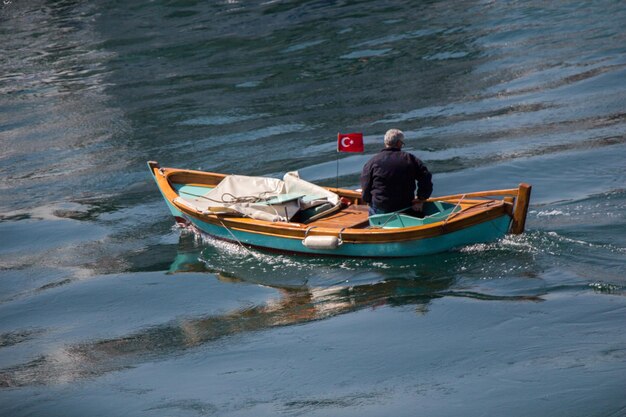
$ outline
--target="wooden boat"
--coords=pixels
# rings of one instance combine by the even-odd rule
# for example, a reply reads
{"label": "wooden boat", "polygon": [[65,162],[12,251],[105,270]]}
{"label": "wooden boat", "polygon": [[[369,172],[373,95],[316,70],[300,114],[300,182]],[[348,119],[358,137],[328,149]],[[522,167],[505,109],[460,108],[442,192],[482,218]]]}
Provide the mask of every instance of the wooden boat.
{"label": "wooden boat", "polygon": [[[338,196],[337,201],[291,212],[283,205],[289,200],[299,206],[308,197],[300,193],[296,198],[290,194],[274,196],[254,203],[285,214],[280,220],[253,217],[234,211],[208,207],[202,202],[211,200],[210,194],[227,182],[225,174],[160,167],[157,162],[149,161],[148,166],[173,216],[180,225],[189,226],[214,237],[248,246],[259,247],[289,252],[356,257],[404,257],[431,254],[478,243],[486,243],[500,239],[508,233],[523,234],[532,186],[522,183],[518,188],[467,193],[431,198],[424,204],[424,218],[418,218],[399,213],[370,216],[359,192],[346,189],[321,187],[305,182],[323,192]],[[279,211],[274,204],[282,204]]]}

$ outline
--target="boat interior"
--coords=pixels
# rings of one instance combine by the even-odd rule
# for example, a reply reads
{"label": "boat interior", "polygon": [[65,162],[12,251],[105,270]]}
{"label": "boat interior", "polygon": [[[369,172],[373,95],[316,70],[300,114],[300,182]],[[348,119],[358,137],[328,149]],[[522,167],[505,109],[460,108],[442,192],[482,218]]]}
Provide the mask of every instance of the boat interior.
{"label": "boat interior", "polygon": [[[419,226],[444,220],[453,213],[460,211],[462,206],[439,201],[425,202],[422,213],[418,217],[412,214],[399,212],[369,216],[367,205],[355,203],[351,200],[343,198],[340,204],[335,205],[328,202],[299,210],[289,219],[289,223],[299,223],[309,227],[338,228],[377,228],[390,229]],[[191,203],[200,196],[204,196],[215,187],[207,185],[173,183],[172,185],[180,197]],[[281,206],[290,201],[290,195],[283,198],[275,198],[264,203],[271,206],[275,204]],[[313,200],[315,196],[297,196],[305,200]],[[236,213],[229,213],[233,216],[240,216]]]}
{"label": "boat interior", "polygon": [[[487,217],[504,212],[512,218],[510,234],[523,234],[532,186],[522,182],[518,188],[471,192],[430,198],[424,205],[422,214],[416,216],[408,213],[392,213],[369,216],[368,207],[363,201],[359,192],[353,190],[319,186],[300,179],[297,172],[287,173],[282,181],[287,185],[272,196],[264,191],[262,197],[250,203],[246,201],[225,201],[224,196],[232,197],[231,192],[222,194],[217,208],[205,201],[207,196],[223,184],[225,179],[238,176],[217,173],[169,168],[161,168],[157,162],[149,160],[148,164],[166,200],[201,215],[215,215],[217,219],[230,219],[251,225],[256,220],[268,220],[264,216],[256,217],[249,215],[247,211],[233,213],[231,203],[263,210],[276,217],[270,220],[274,225],[306,230],[316,227],[327,229],[398,229],[419,227],[441,222],[445,225],[453,219],[459,221],[488,213]],[[254,183],[243,194],[245,199],[258,190],[254,181],[262,181],[266,184],[278,184],[282,180],[266,177],[250,177]]]}

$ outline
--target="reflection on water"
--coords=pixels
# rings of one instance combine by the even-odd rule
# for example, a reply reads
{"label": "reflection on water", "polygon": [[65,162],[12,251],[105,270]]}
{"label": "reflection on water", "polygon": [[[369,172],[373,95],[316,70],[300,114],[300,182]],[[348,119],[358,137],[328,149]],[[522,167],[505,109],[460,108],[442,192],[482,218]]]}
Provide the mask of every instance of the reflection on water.
{"label": "reflection on water", "polygon": [[[365,309],[374,309],[384,307],[411,307],[416,314],[426,314],[431,300],[447,296],[466,297],[479,300],[522,301],[541,301],[541,297],[536,295],[499,296],[452,289],[455,278],[396,279],[392,278],[354,286],[349,279],[342,283],[323,286],[308,286],[305,272],[301,286],[279,286],[272,278],[262,283],[257,276],[251,282],[274,288],[278,297],[267,300],[264,304],[246,306],[221,314],[202,317],[186,317],[121,337],[76,344],[43,356],[22,365],[2,370],[0,374],[0,386],[8,387],[66,382],[79,378],[92,377],[147,361],[161,359],[191,348],[212,343],[234,335],[266,330],[275,327],[296,325]],[[199,261],[199,253],[182,253],[178,255],[170,268],[170,273],[175,274],[205,270],[206,262]],[[217,272],[213,275],[220,281],[228,285],[249,284],[248,279],[228,273]],[[20,335],[5,335],[8,341]],[[291,273],[298,273],[293,267]]]}

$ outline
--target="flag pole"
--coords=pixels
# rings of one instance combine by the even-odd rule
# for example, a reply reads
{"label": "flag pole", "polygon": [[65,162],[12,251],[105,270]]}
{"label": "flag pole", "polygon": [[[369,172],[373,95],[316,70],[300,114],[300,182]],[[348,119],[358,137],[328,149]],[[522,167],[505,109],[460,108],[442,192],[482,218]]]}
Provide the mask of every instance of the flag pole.
{"label": "flag pole", "polygon": [[339,139],[342,133],[338,132],[338,136],[336,162],[336,188],[338,188],[339,166]]}
{"label": "flag pole", "polygon": [[337,152],[336,175],[336,188],[340,188],[338,186],[339,168],[339,152]]}

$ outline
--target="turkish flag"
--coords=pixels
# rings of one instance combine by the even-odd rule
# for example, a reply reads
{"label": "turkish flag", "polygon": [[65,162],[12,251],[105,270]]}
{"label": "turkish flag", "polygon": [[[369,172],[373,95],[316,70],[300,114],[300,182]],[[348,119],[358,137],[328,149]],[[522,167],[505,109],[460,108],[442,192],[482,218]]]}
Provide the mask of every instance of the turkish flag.
{"label": "turkish flag", "polygon": [[363,133],[350,133],[344,134],[338,133],[337,150],[339,152],[364,152]]}

